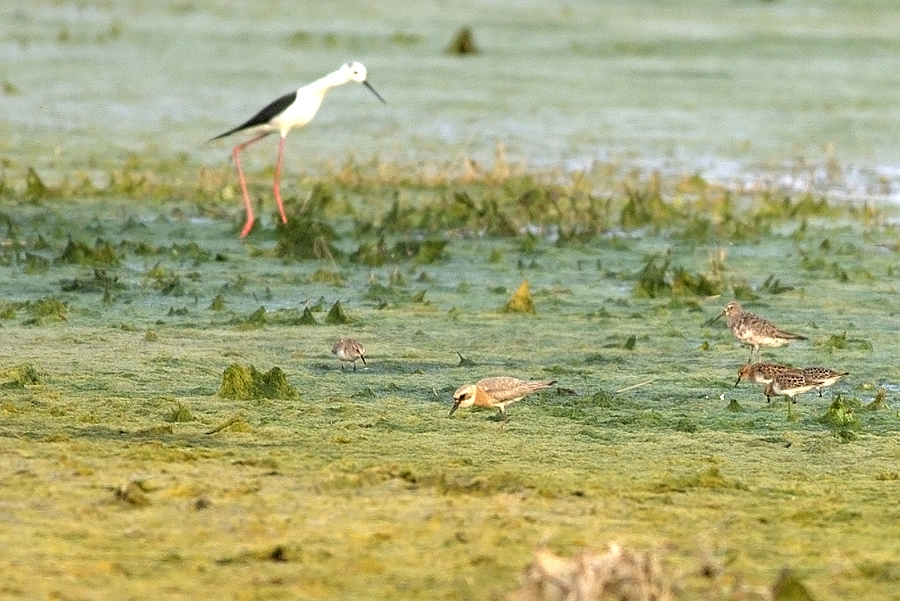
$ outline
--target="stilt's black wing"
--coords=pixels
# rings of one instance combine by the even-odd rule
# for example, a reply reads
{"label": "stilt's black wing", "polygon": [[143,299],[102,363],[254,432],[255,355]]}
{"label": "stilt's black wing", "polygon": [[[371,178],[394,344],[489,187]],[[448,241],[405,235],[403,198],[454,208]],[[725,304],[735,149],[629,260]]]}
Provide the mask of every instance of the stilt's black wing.
{"label": "stilt's black wing", "polygon": [[260,125],[266,124],[281,113],[296,100],[297,92],[293,91],[280,97],[269,104],[262,109],[256,114],[245,122],[234,128],[214,137],[210,141],[222,138],[241,131]]}

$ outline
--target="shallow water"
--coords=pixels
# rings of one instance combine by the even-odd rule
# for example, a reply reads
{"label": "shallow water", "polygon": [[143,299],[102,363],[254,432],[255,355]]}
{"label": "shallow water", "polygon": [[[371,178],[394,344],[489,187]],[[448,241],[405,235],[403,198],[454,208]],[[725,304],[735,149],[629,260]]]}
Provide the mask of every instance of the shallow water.
{"label": "shallow water", "polygon": [[[103,168],[127,151],[166,158],[185,152],[190,161],[213,165],[228,161],[227,144],[206,145],[204,141],[250,116],[270,100],[329,71],[350,58],[363,61],[388,104],[384,107],[362,88],[334,90],[309,130],[291,135],[287,173],[307,171],[353,154],[359,159],[444,163],[465,155],[488,163],[501,143],[512,161],[548,168],[580,169],[599,161],[623,169],[659,169],[666,173],[699,172],[711,179],[752,186],[767,185],[894,198],[898,191],[900,153],[895,138],[900,79],[895,70],[900,14],[888,3],[804,0],[799,2],[528,2],[380,3],[365,2],[319,3],[103,2],[62,3],[47,0],[0,6],[0,75],[5,91],[0,97],[0,153],[19,165],[35,165],[49,178],[54,170]],[[443,53],[456,29],[471,25],[481,55],[463,58]],[[270,164],[275,142],[248,153],[249,166]]]}
{"label": "shallow water", "polygon": [[[1,597],[121,599],[127,594],[164,599],[494,599],[506,597],[539,544],[568,555],[615,540],[633,549],[664,548],[667,572],[683,586],[676,598],[765,599],[780,569],[791,567],[819,600],[892,597],[900,577],[896,503],[898,443],[896,336],[897,207],[871,201],[896,195],[892,117],[898,77],[885,66],[899,17],[873,3],[624,3],[406,4],[400,16],[372,3],[293,4],[166,2],[2,4],[0,151],[0,248],[0,494]],[[314,124],[291,136],[284,195],[295,210],[320,173],[336,198],[321,218],[338,229],[340,251],[432,236],[448,245],[433,262],[405,256],[377,265],[350,258],[293,261],[277,258],[269,180],[275,142],[246,154],[261,225],[245,242],[236,239],[241,217],[227,146],[203,141],[247,117],[274,95],[314,78],[350,57],[365,61],[387,107],[357,86],[334,90]],[[782,400],[766,403],[758,386],[733,381],[747,353],[721,325],[701,325],[741,290],[750,308],[811,339],[762,356],[797,365],[825,365],[852,373],[822,397],[803,395],[788,418]],[[502,437],[491,411],[460,411],[448,419],[451,392],[463,382],[498,374],[557,379],[559,390],[516,403]],[[217,394],[225,368],[234,363],[281,368],[300,398],[229,400]],[[705,174],[734,184],[728,191],[692,179],[662,179],[667,201],[641,225],[626,226],[619,214],[627,198],[653,197],[644,169]],[[580,183],[545,188],[542,170],[573,169],[600,161],[592,176],[611,190],[588,198],[609,224],[593,235],[585,206],[565,212]],[[497,146],[534,169],[521,178],[417,178],[440,165],[470,157],[490,164]],[[673,260],[664,280],[705,275],[721,283],[717,292],[644,295],[637,284],[649,258],[667,255]],[[369,367],[342,373],[328,351],[336,339],[350,334],[368,345]],[[866,202],[815,207],[817,199],[740,192],[764,184],[854,197],[867,190]],[[471,24],[484,53],[471,60],[445,56],[441,50],[461,23]],[[534,317],[497,312],[526,278],[538,310]],[[66,256],[73,240],[89,250],[108,245],[116,261]],[[847,425],[823,419],[839,396],[857,415]],[[31,164],[54,189],[32,195],[23,182]],[[325,326],[324,313],[339,300],[354,322]],[[330,169],[354,153],[360,181]],[[117,183],[98,190],[77,184],[84,174]],[[312,307],[319,326],[297,325],[303,308]],[[456,194],[470,194],[474,209],[460,210]],[[867,410],[883,387],[887,406]],[[497,236],[503,218],[514,226]]]}

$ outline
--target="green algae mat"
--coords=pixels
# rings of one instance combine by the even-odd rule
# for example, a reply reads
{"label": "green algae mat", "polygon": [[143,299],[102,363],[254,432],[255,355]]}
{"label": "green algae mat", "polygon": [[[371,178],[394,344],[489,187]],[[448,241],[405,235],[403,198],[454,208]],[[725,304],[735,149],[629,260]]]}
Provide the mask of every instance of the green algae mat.
{"label": "green algae mat", "polygon": [[[767,599],[786,569],[813,599],[893,598],[900,583],[898,366],[898,210],[891,206],[725,189],[696,178],[667,181],[651,176],[609,181],[602,172],[569,179],[539,173],[428,178],[365,164],[314,179],[287,200],[289,222],[277,225],[264,174],[255,174],[261,219],[245,242],[236,237],[241,222],[230,169],[153,177],[163,167],[134,164],[102,189],[83,181],[44,184],[37,173],[6,178],[0,192],[0,477],[2,597],[13,599],[252,599],[501,599],[513,593],[538,548],[568,557],[588,548],[601,553],[610,542],[656,555],[677,599]],[[789,412],[783,397],[767,403],[759,384],[734,381],[747,353],[720,322],[703,325],[731,300],[809,339],[762,352],[763,359],[801,367],[817,364],[851,373],[832,388],[800,396]],[[461,410],[447,417],[456,387],[492,375],[558,380],[557,387],[512,404],[502,433],[495,411]],[[343,371],[329,349],[344,336],[364,343],[368,365]]]}

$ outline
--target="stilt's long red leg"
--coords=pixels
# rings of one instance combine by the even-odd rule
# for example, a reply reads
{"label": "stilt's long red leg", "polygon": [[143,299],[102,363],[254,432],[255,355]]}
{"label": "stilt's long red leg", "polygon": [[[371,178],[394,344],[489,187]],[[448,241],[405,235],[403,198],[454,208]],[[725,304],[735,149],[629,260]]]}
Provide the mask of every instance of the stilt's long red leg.
{"label": "stilt's long red leg", "polygon": [[287,223],[287,220],[280,193],[280,178],[282,169],[283,157],[285,145],[285,136],[280,136],[279,143],[278,154],[274,179],[273,186],[274,195],[279,209],[281,218],[283,223]]}
{"label": "stilt's long red leg", "polygon": [[255,219],[245,179],[239,157],[240,152],[248,146],[264,138],[267,134],[263,134],[248,141],[242,143],[235,146],[232,153],[238,171],[240,184],[244,202],[246,209],[246,221],[240,235],[241,238],[246,237],[252,228]]}

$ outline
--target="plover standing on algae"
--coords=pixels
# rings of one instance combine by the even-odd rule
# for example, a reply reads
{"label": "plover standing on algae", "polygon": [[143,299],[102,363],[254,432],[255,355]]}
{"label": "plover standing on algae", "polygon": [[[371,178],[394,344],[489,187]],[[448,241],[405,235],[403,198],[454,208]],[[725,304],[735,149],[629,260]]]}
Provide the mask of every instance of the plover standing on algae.
{"label": "plover standing on algae", "polygon": [[506,406],[519,400],[528,395],[550,387],[556,382],[550,380],[540,381],[524,381],[513,377],[502,376],[482,379],[474,384],[467,384],[458,388],[454,394],[454,403],[449,413],[448,418],[460,407],[468,407],[475,406],[498,409],[501,419],[501,430],[509,418],[506,410]]}
{"label": "plover standing on algae", "polygon": [[766,320],[753,313],[743,310],[738,302],[729,302],[721,313],[704,324],[709,325],[725,314],[726,322],[733,335],[744,344],[751,346],[750,359],[751,361],[755,350],[758,358],[760,346],[779,347],[793,340],[806,340],[806,337],[794,334],[783,330]]}
{"label": "plover standing on algae", "polygon": [[822,389],[830,386],[834,384],[843,377],[849,375],[849,372],[840,372],[827,368],[815,366],[817,367],[807,367],[802,370],[803,375],[809,380],[815,380],[819,382],[816,388],[819,397],[822,397]]}
{"label": "plover standing on algae", "polygon": [[344,362],[352,362],[354,371],[356,370],[355,361],[361,359],[366,366],[365,353],[365,347],[358,341],[351,338],[345,338],[337,341],[333,346],[331,351],[341,362],[341,369],[344,370]]}

